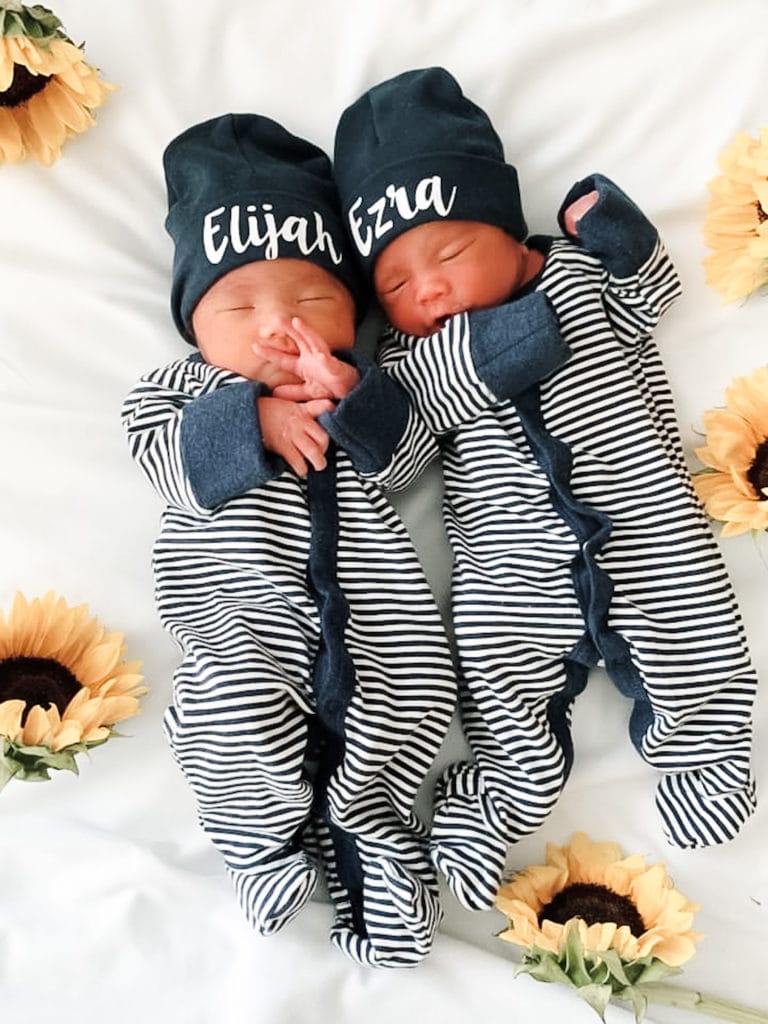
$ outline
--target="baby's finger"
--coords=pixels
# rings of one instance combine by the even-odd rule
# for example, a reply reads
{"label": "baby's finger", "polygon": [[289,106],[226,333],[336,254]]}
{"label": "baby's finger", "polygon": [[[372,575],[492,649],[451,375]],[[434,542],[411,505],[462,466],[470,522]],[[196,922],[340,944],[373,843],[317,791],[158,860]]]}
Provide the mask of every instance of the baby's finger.
{"label": "baby's finger", "polygon": [[290,322],[291,330],[288,334],[291,339],[299,346],[301,351],[314,354],[331,352],[322,336],[306,325],[304,321],[299,317],[293,317]]}
{"label": "baby's finger", "polygon": [[308,472],[308,468],[307,463],[299,447],[293,446],[286,452],[282,452],[282,456],[291,469],[300,477],[305,477]]}
{"label": "baby's finger", "polygon": [[303,403],[303,407],[310,416],[315,420],[324,413],[333,411],[336,407],[334,402],[324,398],[317,398]]}
{"label": "baby's finger", "polygon": [[307,459],[314,469],[319,471],[325,469],[327,465],[325,454],[328,444],[328,438],[325,434],[325,444],[319,444],[308,434],[305,438],[301,448],[303,456]]}
{"label": "baby's finger", "polygon": [[308,385],[304,383],[298,384],[288,384],[276,386],[272,391],[272,396],[286,401],[299,402],[308,402],[317,397],[316,387]]}

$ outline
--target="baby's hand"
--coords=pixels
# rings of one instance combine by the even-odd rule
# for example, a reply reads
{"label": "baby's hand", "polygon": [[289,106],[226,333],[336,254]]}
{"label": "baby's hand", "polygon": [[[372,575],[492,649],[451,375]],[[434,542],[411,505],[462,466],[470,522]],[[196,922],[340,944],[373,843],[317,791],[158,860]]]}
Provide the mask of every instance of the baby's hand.
{"label": "baby's hand", "polygon": [[257,343],[252,346],[253,351],[298,377],[302,378],[303,383],[280,385],[273,390],[274,396],[290,401],[305,401],[309,399],[345,397],[359,382],[359,375],[356,369],[333,356],[325,340],[315,331],[310,328],[298,317],[293,317],[285,335],[296,344],[297,353],[287,353],[274,349],[263,343]]}
{"label": "baby's hand", "polygon": [[599,194],[596,190],[588,193],[576,200],[565,210],[563,215],[566,231],[569,235],[578,236],[578,223],[583,216],[595,205],[599,198]]}
{"label": "baby's hand", "polygon": [[333,402],[323,399],[300,403],[272,397],[261,397],[256,400],[263,444],[265,448],[282,457],[298,476],[307,476],[309,463],[316,471],[326,468],[325,453],[328,447],[329,439],[327,432],[316,420],[322,413],[334,410]]}

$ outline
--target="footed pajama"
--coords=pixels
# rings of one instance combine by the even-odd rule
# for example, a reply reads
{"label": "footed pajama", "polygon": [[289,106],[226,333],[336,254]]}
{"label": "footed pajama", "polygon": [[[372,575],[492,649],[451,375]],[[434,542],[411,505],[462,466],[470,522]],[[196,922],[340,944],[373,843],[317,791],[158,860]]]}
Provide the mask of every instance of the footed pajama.
{"label": "footed pajama", "polygon": [[[359,478],[343,449],[330,446],[327,470],[300,478],[260,445],[256,401],[261,386],[209,365],[194,355],[144,377],[125,402],[123,418],[134,458],[166,502],[153,559],[160,620],[183,652],[164,722],[171,748],[195,795],[202,826],[223,857],[246,917],[261,934],[271,934],[291,920],[311,896],[323,867],[337,912],[331,940],[355,961],[372,966],[412,966],[428,954],[440,917],[435,870],[429,858],[427,831],[413,812],[414,799],[448,728],[457,697],[454,671],[438,611],[405,528],[376,486]],[[369,366],[357,391],[332,413],[354,433],[355,419],[367,408],[369,391],[382,387],[381,372]],[[396,418],[406,406],[385,379],[390,417]]]}
{"label": "footed pajama", "polygon": [[[570,709],[594,665],[602,664],[615,684],[633,703],[629,732],[638,753],[660,773],[656,801],[668,842],[686,849],[731,840],[755,808],[754,783],[750,768],[751,716],[756,684],[741,620],[721,554],[691,484],[679,439],[671,396],[651,331],[680,290],[675,271],[650,222],[609,180],[596,175],[576,185],[562,207],[595,188],[599,201],[579,224],[579,240],[540,238],[527,242],[546,256],[542,273],[508,305],[456,317],[433,338],[417,339],[391,330],[380,351],[380,363],[409,391],[425,425],[440,441],[445,483],[445,522],[454,555],[452,609],[461,672],[459,704],[474,761],[450,767],[439,784],[432,832],[433,856],[459,900],[472,909],[492,906],[508,845],[537,829],[555,804],[572,765]],[[426,441],[408,441],[377,480],[393,487],[407,484],[434,452]],[[532,378],[519,358],[530,348],[551,351],[557,335],[571,357]],[[508,347],[509,320],[525,344]]]}

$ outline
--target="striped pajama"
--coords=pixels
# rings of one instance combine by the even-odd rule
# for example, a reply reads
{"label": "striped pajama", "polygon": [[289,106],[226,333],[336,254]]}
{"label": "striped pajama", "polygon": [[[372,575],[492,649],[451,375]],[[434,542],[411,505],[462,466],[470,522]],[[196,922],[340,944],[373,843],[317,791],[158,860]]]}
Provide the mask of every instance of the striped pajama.
{"label": "striped pajama", "polygon": [[[201,824],[222,855],[247,918],[262,935],[275,932],[298,913],[314,891],[319,869],[325,872],[336,915],[330,938],[353,960],[371,966],[412,966],[429,951],[440,917],[435,870],[429,856],[427,829],[413,812],[414,799],[447,730],[456,701],[455,675],[439,613],[403,524],[376,486],[360,478],[342,449],[328,455],[332,470],[299,479],[289,468],[211,508],[201,504],[187,474],[181,438],[183,420],[197,399],[250,384],[193,356],[146,375],[126,399],[123,416],[133,457],[166,503],[153,556],[158,614],[182,652],[164,722],[171,748],[195,795]],[[313,502],[335,502],[335,536],[314,536]]]}
{"label": "striped pajama", "polygon": [[[572,765],[570,710],[593,665],[602,664],[620,691],[633,701],[629,735],[642,757],[660,773],[656,801],[668,842],[685,849],[732,839],[755,808],[754,783],[750,768],[751,718],[756,682],[737,605],[719,549],[694,492],[680,442],[671,394],[651,331],[679,291],[676,274],[659,241],[635,272],[609,274],[601,259],[568,239],[539,239],[546,263],[530,295],[546,296],[571,355],[563,366],[510,399],[499,400],[473,364],[471,317],[455,316],[437,336],[421,340],[390,329],[378,354],[381,365],[406,387],[431,435],[439,435],[445,483],[444,517],[453,553],[452,610],[461,672],[459,705],[474,761],[449,767],[438,785],[432,831],[433,857],[459,900],[472,910],[492,906],[508,845],[537,829],[555,804]],[[422,441],[416,459],[399,452],[378,480],[388,486],[406,486],[437,449]],[[489,325],[506,310],[486,311]],[[510,359],[510,388],[519,367]]]}

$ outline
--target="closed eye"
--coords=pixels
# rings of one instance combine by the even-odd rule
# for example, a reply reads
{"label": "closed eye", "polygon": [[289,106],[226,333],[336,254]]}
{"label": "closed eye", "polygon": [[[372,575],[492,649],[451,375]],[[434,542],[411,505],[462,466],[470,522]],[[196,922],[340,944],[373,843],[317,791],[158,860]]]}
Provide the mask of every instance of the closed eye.
{"label": "closed eye", "polygon": [[407,280],[403,279],[385,287],[380,292],[381,295],[390,295],[395,293],[402,289],[406,285],[406,281]]}
{"label": "closed eye", "polygon": [[453,259],[454,259],[466,251],[472,243],[468,242],[458,245],[453,245],[447,248],[440,253],[439,258],[440,262],[448,262]]}

